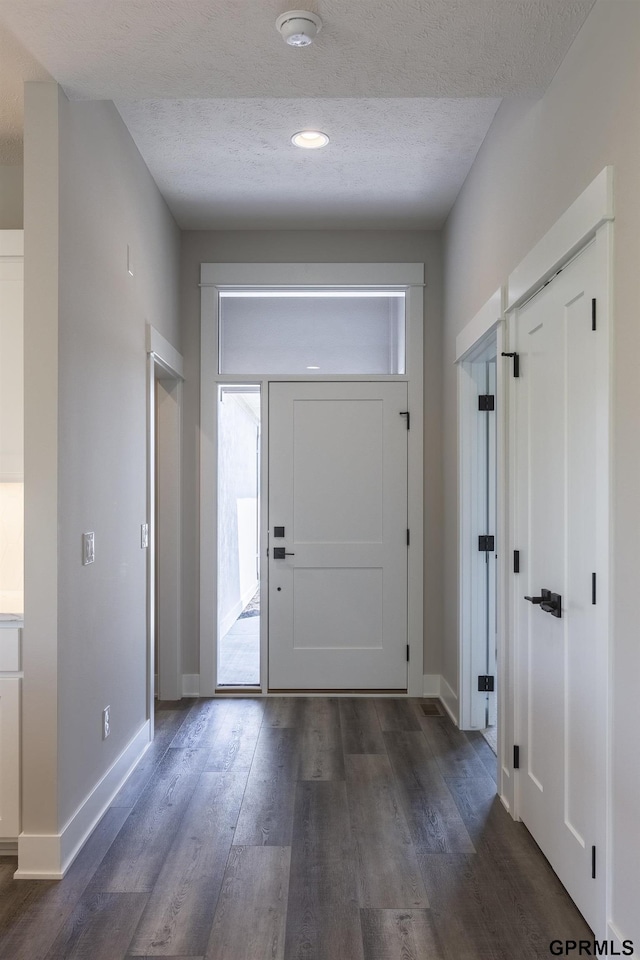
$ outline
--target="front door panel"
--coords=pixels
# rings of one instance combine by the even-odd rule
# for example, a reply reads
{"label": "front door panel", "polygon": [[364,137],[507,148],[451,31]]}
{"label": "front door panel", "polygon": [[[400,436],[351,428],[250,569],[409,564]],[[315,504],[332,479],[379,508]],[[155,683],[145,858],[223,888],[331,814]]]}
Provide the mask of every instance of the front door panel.
{"label": "front door panel", "polygon": [[407,429],[402,413],[407,407],[406,383],[270,383],[269,392],[269,688],[273,689],[406,689],[407,683]]}

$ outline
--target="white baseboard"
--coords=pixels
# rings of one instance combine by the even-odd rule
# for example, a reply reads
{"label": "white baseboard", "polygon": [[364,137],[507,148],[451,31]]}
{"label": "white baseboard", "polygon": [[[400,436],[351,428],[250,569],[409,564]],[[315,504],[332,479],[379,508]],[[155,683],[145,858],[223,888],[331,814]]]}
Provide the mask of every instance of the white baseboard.
{"label": "white baseboard", "polygon": [[423,675],[423,696],[426,698],[439,698],[441,687],[441,678],[439,674]]}
{"label": "white baseboard", "polygon": [[450,717],[456,726],[458,726],[458,697],[444,677],[440,676],[440,699]]}
{"label": "white baseboard", "polygon": [[629,956],[631,960],[639,960],[639,956],[637,950],[634,950],[633,955],[625,954],[623,952],[623,945],[625,941],[632,944],[632,950],[634,945],[633,939],[624,937],[613,922],[609,921],[607,928],[608,936],[618,951],[617,955],[624,956]]}
{"label": "white baseboard", "polygon": [[21,834],[18,839],[18,869],[14,875],[14,879],[62,879],[66,872],[118,791],[149,747],[150,741],[150,722],[146,721],[58,834],[40,835]]}
{"label": "white baseboard", "polygon": [[18,845],[17,840],[0,840],[0,856],[17,856],[18,850]]}
{"label": "white baseboard", "polygon": [[182,696],[186,698],[199,697],[200,682],[200,678],[199,674],[182,674]]}

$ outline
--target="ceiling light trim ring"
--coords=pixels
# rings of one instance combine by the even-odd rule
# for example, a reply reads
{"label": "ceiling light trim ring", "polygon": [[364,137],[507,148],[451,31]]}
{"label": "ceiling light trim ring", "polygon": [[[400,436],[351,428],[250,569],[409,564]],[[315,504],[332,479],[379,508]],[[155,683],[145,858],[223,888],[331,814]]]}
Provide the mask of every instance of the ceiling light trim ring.
{"label": "ceiling light trim ring", "polygon": [[321,131],[317,130],[307,130],[300,130],[292,136],[290,141],[296,146],[305,149],[317,149],[327,146],[330,141],[328,135]]}

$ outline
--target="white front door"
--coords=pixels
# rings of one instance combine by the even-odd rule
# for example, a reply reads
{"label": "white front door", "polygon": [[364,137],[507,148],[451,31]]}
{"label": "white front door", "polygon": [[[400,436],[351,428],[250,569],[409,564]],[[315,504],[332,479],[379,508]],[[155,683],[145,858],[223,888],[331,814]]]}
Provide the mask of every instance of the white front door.
{"label": "white front door", "polygon": [[269,384],[269,689],[385,689],[403,691],[407,689],[407,423],[402,414],[407,408],[407,385],[403,382],[337,383],[278,382]]}
{"label": "white front door", "polygon": [[[608,458],[608,448],[599,448],[599,431],[606,417],[607,397],[600,388],[598,352],[606,350],[606,333],[594,327],[592,302],[598,267],[593,243],[517,313],[511,327],[513,348],[519,357],[519,378],[511,377],[511,399],[515,414],[511,442],[515,448],[515,523],[513,546],[519,550],[520,572],[513,574],[515,622],[518,644],[520,723],[519,813],[588,922],[596,932],[602,929],[604,897],[605,788],[606,642],[598,607],[598,579],[605,571],[606,557],[598,543],[598,519],[604,507],[597,483],[598,458]],[[562,598],[548,597],[539,602],[545,590]]]}

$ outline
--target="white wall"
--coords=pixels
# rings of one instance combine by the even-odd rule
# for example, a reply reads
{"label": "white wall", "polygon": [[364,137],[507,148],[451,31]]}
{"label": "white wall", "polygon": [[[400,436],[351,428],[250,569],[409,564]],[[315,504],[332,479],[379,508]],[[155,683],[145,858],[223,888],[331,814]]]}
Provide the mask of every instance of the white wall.
{"label": "white wall", "polygon": [[[445,640],[443,672],[450,685],[457,690],[457,492],[455,337],[517,264],[607,163],[615,165],[615,283],[613,410],[613,602],[616,629],[611,637],[612,663],[613,754],[612,921],[622,935],[640,942],[638,863],[640,851],[637,811],[640,804],[640,765],[637,746],[637,710],[640,670],[640,643],[638,639],[638,539],[640,528],[640,431],[637,424],[640,407],[640,321],[640,123],[637,116],[640,97],[640,4],[623,0],[598,0],[544,98],[536,103],[505,103],[499,111],[445,227],[444,443],[446,508],[445,519]],[[594,709],[598,709],[598,693],[594,690]]]}
{"label": "white wall", "polygon": [[[27,834],[56,834],[82,803],[146,719],[146,554],[140,547],[140,526],[146,519],[146,367],[145,324],[147,320],[179,349],[178,320],[179,231],[113,104],[106,102],[69,102],[55,84],[26,85],[25,146],[25,442],[26,532],[23,829]],[[95,531],[96,563],[81,565],[81,534]],[[111,705],[111,736],[101,741],[101,712],[106,703]],[[134,277],[127,273],[127,243],[133,252]]]}
{"label": "white wall", "polygon": [[23,229],[23,165],[14,165],[0,164],[0,229]]}
{"label": "white wall", "polygon": [[200,305],[199,274],[201,262],[424,262],[427,287],[425,291],[425,475],[425,673],[439,673],[442,624],[442,571],[441,394],[441,261],[440,238],[437,233],[414,231],[195,231],[182,233],[181,307],[183,355],[185,360],[184,420],[183,537],[184,548],[183,569],[183,668],[186,673],[198,673],[198,585],[199,581],[198,478],[198,461]]}

